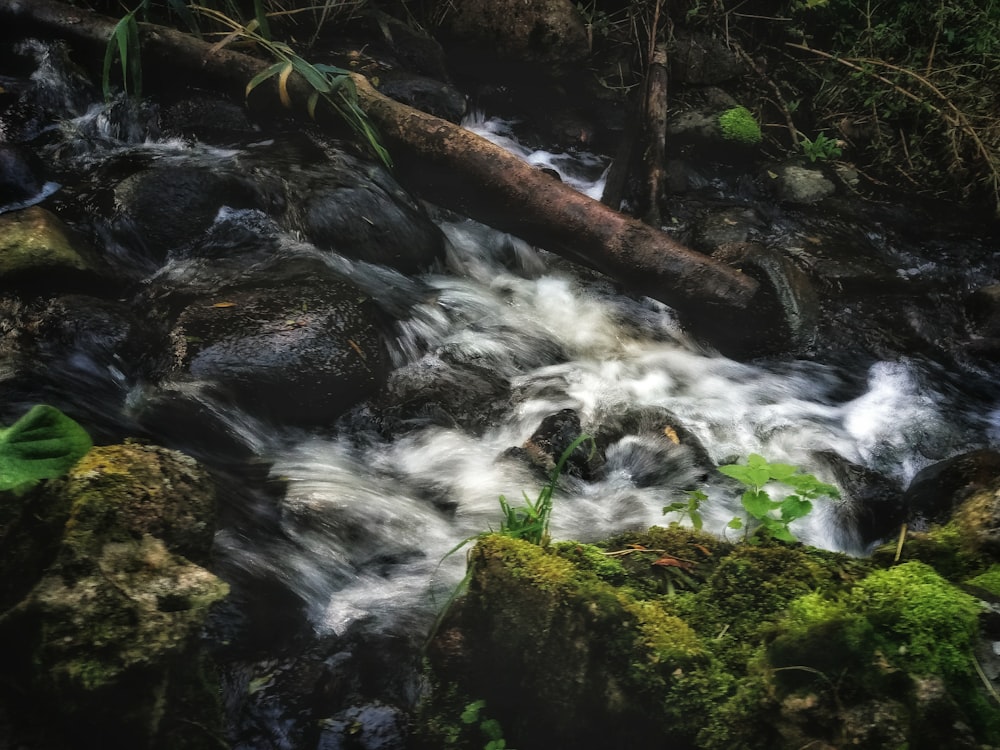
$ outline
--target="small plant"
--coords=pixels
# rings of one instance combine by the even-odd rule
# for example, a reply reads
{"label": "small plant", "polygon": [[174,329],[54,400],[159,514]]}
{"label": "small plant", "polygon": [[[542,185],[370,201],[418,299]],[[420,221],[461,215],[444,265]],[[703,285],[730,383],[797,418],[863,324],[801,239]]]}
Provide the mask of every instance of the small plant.
{"label": "small plant", "polygon": [[800,142],[802,150],[810,162],[824,161],[840,157],[842,152],[837,140],[827,138],[825,134],[820,132],[813,141],[803,135]]}
{"label": "small plant", "polygon": [[718,120],[724,139],[751,145],[759,143],[762,139],[762,133],[759,125],[751,112],[745,106],[736,106],[725,111],[719,115]]}
{"label": "small plant", "polygon": [[[700,512],[700,508],[702,504],[709,497],[701,490],[694,490],[688,493],[688,498],[686,502],[675,502],[663,507],[663,513],[666,514],[675,512],[680,514],[680,520],[686,516],[690,519],[692,527],[699,531],[703,526],[703,519]],[[675,525],[681,522],[675,521]]]}
{"label": "small plant", "polygon": [[80,425],[57,409],[46,405],[36,405],[8,428],[0,428],[0,491],[24,492],[41,480],[58,477],[63,474],[88,452],[92,445],[90,437]]}
{"label": "small plant", "polygon": [[591,456],[596,447],[590,435],[583,434],[576,438],[563,452],[551,473],[549,480],[542,488],[534,501],[523,491],[525,505],[520,507],[512,507],[503,495],[498,498],[504,515],[499,532],[504,535],[542,545],[547,542],[549,521],[552,510],[552,497],[566,462],[576,449],[589,439],[592,443]]}
{"label": "small plant", "polygon": [[[811,501],[822,497],[839,498],[839,492],[836,487],[822,482],[812,475],[801,471],[793,465],[780,463],[770,463],[759,454],[750,454],[746,464],[731,464],[718,467],[720,472],[738,481],[747,488],[741,497],[741,502],[750,519],[755,522],[752,529],[750,524],[737,517],[728,523],[730,528],[745,530],[744,539],[760,534],[786,542],[797,542],[789,527],[791,523],[809,514],[813,507]],[[782,500],[775,502],[763,488],[770,483],[782,484],[794,491]]]}
{"label": "small plant", "polygon": [[139,31],[136,14],[147,5],[145,0],[141,4],[121,18],[114,28],[106,46],[102,75],[102,87],[105,100],[111,100],[111,87],[110,83],[111,71],[115,58],[119,59],[122,72],[123,88],[137,98],[141,97],[142,87],[142,69],[140,55]]}
{"label": "small plant", "polygon": [[462,722],[467,725],[473,725],[478,724],[480,731],[487,740],[483,750],[509,750],[506,743],[500,723],[496,720],[485,716],[484,711],[486,704],[485,700],[476,700],[466,705],[460,717]]}
{"label": "small plant", "polygon": [[371,149],[388,168],[392,166],[391,157],[380,141],[377,132],[358,102],[356,87],[349,71],[332,65],[310,63],[297,54],[288,44],[271,39],[265,26],[266,16],[259,12],[257,18],[244,25],[213,9],[194,5],[194,10],[232,29],[227,39],[238,38],[251,42],[267,52],[276,61],[253,77],[246,86],[245,95],[249,96],[254,89],[269,79],[275,79],[278,86],[278,95],[283,106],[290,109],[292,105],[287,83],[293,72],[302,77],[311,89],[306,102],[308,114],[314,118],[319,100],[324,101]]}

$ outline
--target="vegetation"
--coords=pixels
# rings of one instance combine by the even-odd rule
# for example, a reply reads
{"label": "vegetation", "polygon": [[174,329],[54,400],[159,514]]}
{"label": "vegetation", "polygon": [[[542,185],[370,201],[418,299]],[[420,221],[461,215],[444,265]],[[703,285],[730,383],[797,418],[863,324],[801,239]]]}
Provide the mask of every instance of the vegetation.
{"label": "vegetation", "polygon": [[483,750],[505,750],[507,746],[500,723],[496,719],[488,718],[485,713],[486,702],[482,700],[477,700],[467,704],[460,717],[463,724],[470,725],[477,725],[480,731],[486,740]]}
{"label": "vegetation", "polygon": [[836,158],[842,155],[842,150],[836,140],[828,138],[825,134],[820,132],[813,141],[803,136],[800,143],[803,152],[810,162],[823,161]]}
{"label": "vegetation", "polygon": [[738,106],[729,109],[720,114],[718,121],[724,138],[751,146],[758,143],[763,139],[760,127],[753,115],[746,107]]}
{"label": "vegetation", "polygon": [[525,506],[513,507],[502,494],[498,500],[504,515],[499,533],[503,535],[525,540],[537,544],[546,544],[549,538],[548,530],[552,509],[552,497],[566,463],[579,446],[588,441],[592,443],[592,453],[597,447],[590,435],[584,434],[579,436],[564,450],[552,471],[547,482],[542,488],[534,501],[524,492]]}
{"label": "vegetation", "polygon": [[[882,569],[872,562],[765,538],[755,545],[732,545],[695,529],[676,527],[622,535],[597,547],[564,541],[546,548],[496,534],[481,538],[469,559],[473,584],[446,621],[462,625],[461,655],[449,650],[444,664],[432,658],[430,678],[436,692],[421,709],[425,748],[482,748],[486,735],[447,726],[476,698],[504,728],[505,742],[520,747],[592,746],[664,744],[703,749],[801,747],[813,745],[928,748],[954,745],[957,721],[982,744],[1000,740],[1000,711],[984,691],[975,660],[980,605],[975,599],[922,563],[911,561]],[[664,597],[662,559],[684,560],[697,586]],[[877,715],[885,718],[873,724],[856,718]]]}
{"label": "vegetation", "polygon": [[[312,64],[297,54],[289,43],[275,40],[272,36],[269,15],[261,0],[254,0],[251,18],[244,22],[237,3],[227,2],[228,13],[211,6],[167,0],[165,11],[173,12],[186,22],[191,32],[203,36],[199,17],[210,22],[216,31],[209,32],[220,37],[219,47],[239,41],[249,45],[251,49],[269,56],[275,62],[248,82],[246,88],[246,96],[267,80],[275,79],[281,104],[291,110],[292,104],[288,86],[291,74],[299,75],[311,89],[305,105],[309,116],[315,118],[319,101],[324,102],[386,166],[392,167],[391,157],[381,143],[377,132],[360,106],[355,87],[348,70],[329,64]],[[120,20],[107,44],[103,66],[102,85],[106,99],[111,96],[111,72],[115,58],[120,61],[123,87],[134,97],[141,96],[142,77],[141,44],[137,14],[148,16],[155,8],[155,0],[144,0]],[[343,4],[328,1],[322,8],[327,13]],[[300,11],[293,8],[274,11],[279,15],[293,14]]]}
{"label": "vegetation", "polygon": [[36,405],[8,428],[0,428],[0,491],[23,492],[41,480],[58,477],[67,471],[91,449],[91,439],[80,425],[57,409],[47,405]]}
{"label": "vegetation", "polygon": [[[732,464],[719,467],[720,472],[738,481],[746,488],[741,497],[741,503],[748,516],[747,520],[735,516],[727,525],[732,529],[744,529],[744,539],[767,537],[786,542],[797,542],[788,525],[807,515],[812,511],[812,501],[823,497],[840,498],[836,487],[822,482],[811,474],[802,472],[791,464],[771,463],[758,454],[750,454],[746,464]],[[703,526],[699,507],[708,497],[702,490],[690,492],[687,503],[675,502],[663,508],[664,514],[675,513],[688,516],[696,530]],[[770,484],[784,485],[794,491],[779,500],[772,500],[765,487]]]}

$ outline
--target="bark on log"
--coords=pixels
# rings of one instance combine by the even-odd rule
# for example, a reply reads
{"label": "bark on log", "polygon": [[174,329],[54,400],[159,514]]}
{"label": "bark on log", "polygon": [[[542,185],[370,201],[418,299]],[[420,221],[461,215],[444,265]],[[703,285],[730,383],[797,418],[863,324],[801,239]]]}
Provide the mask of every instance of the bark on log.
{"label": "bark on log", "polygon": [[650,225],[656,227],[661,226],[660,201],[664,193],[664,186],[666,178],[666,128],[668,102],[667,97],[668,78],[667,65],[668,60],[666,42],[661,42],[656,45],[650,63],[646,81],[644,130],[647,149],[645,161],[646,167],[647,207],[643,220]]}
{"label": "bark on log", "polygon": [[[697,314],[715,309],[727,316],[754,306],[759,282],[720,262],[686,248],[661,231],[587,197],[469,131],[385,97],[360,76],[355,76],[360,100],[399,165],[400,179],[433,201],[614,277],[639,292],[664,302],[684,314]],[[247,81],[271,62],[213,46],[187,34],[152,24],[139,24],[144,66],[155,63],[170,79],[220,87],[241,98]],[[97,63],[117,21],[52,0],[0,0],[0,15],[8,34],[23,27],[25,35],[35,30],[87,47]],[[294,101],[304,104],[309,93],[304,82],[295,75],[288,84]],[[251,104],[277,103],[277,95],[261,86],[254,93]]]}

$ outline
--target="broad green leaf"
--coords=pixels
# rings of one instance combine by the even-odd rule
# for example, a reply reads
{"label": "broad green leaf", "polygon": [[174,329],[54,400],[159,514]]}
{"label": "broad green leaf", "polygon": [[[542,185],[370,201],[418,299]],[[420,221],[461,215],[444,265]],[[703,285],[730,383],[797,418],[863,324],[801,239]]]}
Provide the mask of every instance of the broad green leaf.
{"label": "broad green leaf", "polygon": [[781,541],[793,543],[798,541],[796,537],[791,533],[786,524],[774,520],[773,524],[765,524],[765,526],[772,537]]}
{"label": "broad green leaf", "polygon": [[41,480],[60,476],[70,469],[90,448],[92,444],[90,437],[80,425],[57,409],[46,405],[37,405],[8,428],[0,430],[0,490],[8,490]]}
{"label": "broad green leaf", "polygon": [[741,501],[743,506],[751,516],[759,520],[766,518],[774,506],[767,493],[762,491],[758,491],[748,490],[742,494]]}
{"label": "broad green leaf", "polygon": [[734,517],[727,523],[727,527],[731,529],[737,530],[743,528],[743,521],[738,517]]}
{"label": "broad green leaf", "polygon": [[795,465],[780,463],[770,463],[769,466],[770,479],[781,482],[785,482],[799,471]]}
{"label": "broad green leaf", "polygon": [[[746,465],[734,464],[719,466],[718,470],[724,474],[738,480],[746,486],[752,488],[759,488],[765,485],[770,479],[770,472],[766,462],[763,466],[759,462],[749,463]],[[754,454],[750,457],[752,458],[757,454]]]}
{"label": "broad green leaf", "polygon": [[786,523],[806,516],[812,509],[812,504],[809,500],[805,500],[795,495],[788,495],[780,505],[780,513],[781,517]]}

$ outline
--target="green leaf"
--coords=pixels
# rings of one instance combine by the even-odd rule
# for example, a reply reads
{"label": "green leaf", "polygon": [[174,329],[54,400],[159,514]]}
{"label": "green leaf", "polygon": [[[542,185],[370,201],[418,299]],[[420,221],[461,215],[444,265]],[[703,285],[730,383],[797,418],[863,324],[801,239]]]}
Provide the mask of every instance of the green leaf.
{"label": "green leaf", "polygon": [[46,405],[37,405],[8,428],[0,430],[0,490],[9,490],[44,479],[58,477],[70,469],[92,446],[91,438],[80,425],[57,409]]}
{"label": "green leaf", "polygon": [[502,728],[499,722],[495,719],[490,718],[488,719],[484,719],[480,724],[480,729],[486,737],[494,742],[504,742]]}
{"label": "green leaf", "polygon": [[743,521],[738,517],[734,517],[727,523],[727,527],[731,529],[737,530],[743,528]]}
{"label": "green leaf", "polygon": [[811,511],[813,506],[809,500],[805,500],[795,495],[788,495],[780,505],[780,514],[783,521],[790,522],[808,515]]}
{"label": "green leaf", "polygon": [[703,519],[700,513],[696,510],[693,509],[689,511],[689,516],[692,523],[693,528],[700,531],[703,527]]}
{"label": "green leaf", "polygon": [[794,465],[781,463],[771,463],[769,467],[770,478],[776,481],[785,482],[792,477],[798,472],[798,468]]}
{"label": "green leaf", "polygon": [[255,88],[268,79],[279,74],[286,66],[286,62],[276,62],[253,77],[247,85],[244,96],[248,96]]}
{"label": "green leaf", "polygon": [[765,523],[764,526],[772,537],[785,542],[794,543],[798,541],[796,537],[792,534],[785,523],[770,518],[770,523]]}
{"label": "green leaf", "polygon": [[741,498],[741,502],[743,506],[752,517],[761,520],[766,518],[774,506],[768,494],[762,491],[757,491],[749,490],[744,492]]}
{"label": "green leaf", "polygon": [[465,724],[475,724],[479,719],[479,715],[481,711],[485,706],[485,700],[480,699],[467,704],[460,717],[461,721]]}

